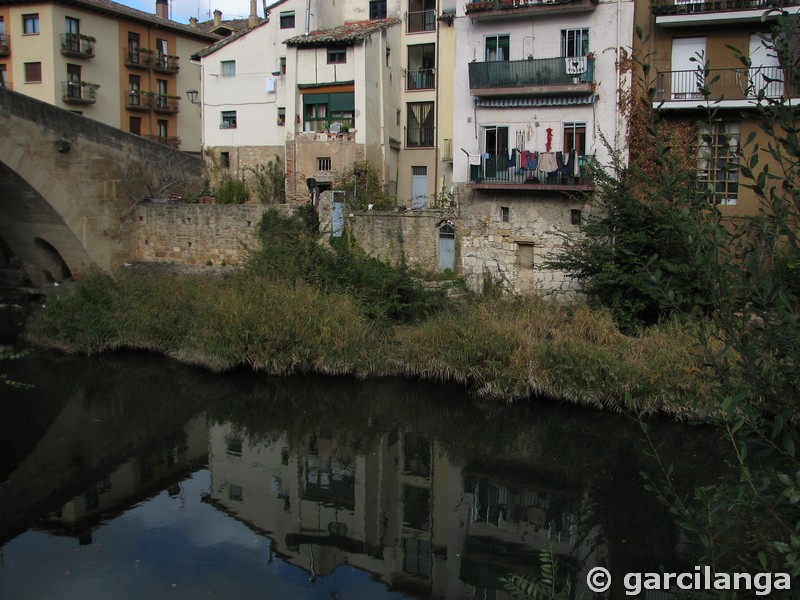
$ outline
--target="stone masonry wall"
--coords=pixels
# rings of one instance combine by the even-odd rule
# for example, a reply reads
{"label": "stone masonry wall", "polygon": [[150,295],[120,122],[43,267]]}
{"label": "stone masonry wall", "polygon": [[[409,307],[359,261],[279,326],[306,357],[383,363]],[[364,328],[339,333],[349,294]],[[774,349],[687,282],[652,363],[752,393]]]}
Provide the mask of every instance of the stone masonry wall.
{"label": "stone masonry wall", "polygon": [[287,205],[270,206],[260,205],[159,204],[146,203],[137,206],[133,215],[135,226],[134,234],[135,260],[139,262],[167,262],[190,265],[225,264],[233,266],[243,264],[248,248],[256,245],[258,227],[263,213],[270,208],[282,211],[291,211]]}
{"label": "stone masonry wall", "polygon": [[[509,292],[522,293],[534,291],[552,296],[557,300],[573,299],[579,291],[578,284],[563,273],[542,268],[546,255],[561,250],[566,234],[576,234],[580,226],[573,223],[573,211],[581,211],[582,218],[589,208],[582,198],[554,194],[533,196],[529,193],[512,194],[485,190],[476,191],[466,190],[461,197],[461,217],[456,226],[461,249],[461,270],[472,289],[481,290],[488,280]],[[507,222],[503,221],[503,208],[507,209]]]}

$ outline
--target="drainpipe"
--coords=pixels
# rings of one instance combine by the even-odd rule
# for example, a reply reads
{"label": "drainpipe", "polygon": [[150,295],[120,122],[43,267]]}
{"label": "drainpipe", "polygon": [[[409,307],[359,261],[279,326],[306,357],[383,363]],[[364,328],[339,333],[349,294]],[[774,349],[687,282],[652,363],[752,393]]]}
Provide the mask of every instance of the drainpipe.
{"label": "drainpipe", "polygon": [[[434,206],[438,206],[438,183],[439,161],[439,141],[441,132],[439,119],[440,107],[440,95],[439,97],[440,83],[438,75],[440,67],[440,58],[441,54],[440,41],[440,30],[443,22],[439,20],[436,24],[436,79],[435,102],[435,129],[436,133],[435,137],[434,156],[434,189],[433,200]],[[439,1],[437,0],[436,5],[436,14],[437,20],[440,13]]]}
{"label": "drainpipe", "polygon": [[307,37],[310,32],[311,8],[311,0],[306,0],[306,9],[305,28],[304,32]]}
{"label": "drainpipe", "polygon": [[620,57],[621,31],[621,13],[622,11],[621,0],[617,0],[617,35],[615,68],[616,74],[616,88],[617,86],[616,97],[615,117],[614,126],[614,140],[615,146],[619,146],[619,141],[618,137],[619,133],[620,117],[621,83],[620,79],[621,75]]}

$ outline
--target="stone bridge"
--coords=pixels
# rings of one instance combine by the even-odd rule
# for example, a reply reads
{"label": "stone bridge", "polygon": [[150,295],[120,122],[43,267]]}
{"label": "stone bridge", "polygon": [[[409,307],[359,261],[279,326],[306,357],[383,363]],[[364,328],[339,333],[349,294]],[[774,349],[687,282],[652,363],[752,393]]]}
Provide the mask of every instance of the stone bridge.
{"label": "stone bridge", "polygon": [[145,198],[163,198],[199,190],[204,170],[203,160],[17,93],[0,86],[0,235],[21,263],[34,286],[75,276],[90,269],[109,270],[134,257],[134,207]]}

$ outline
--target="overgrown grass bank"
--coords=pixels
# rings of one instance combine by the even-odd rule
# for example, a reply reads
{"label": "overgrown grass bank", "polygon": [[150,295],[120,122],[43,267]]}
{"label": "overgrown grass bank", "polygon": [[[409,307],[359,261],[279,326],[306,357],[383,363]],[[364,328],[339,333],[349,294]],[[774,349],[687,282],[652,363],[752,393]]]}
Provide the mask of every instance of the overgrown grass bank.
{"label": "overgrown grass bank", "polygon": [[458,300],[430,315],[410,323],[389,325],[371,320],[362,306],[348,294],[318,289],[300,280],[291,283],[242,271],[223,277],[208,277],[127,273],[119,276],[91,275],[71,290],[54,297],[30,322],[26,336],[34,343],[72,353],[92,354],[122,348],[146,349],[160,352],[187,363],[221,372],[241,366],[272,374],[313,372],[360,377],[398,375],[464,384],[481,396],[511,401],[539,394],[593,407],[702,416],[710,406],[711,392],[702,359],[695,349],[690,325],[674,321],[634,338],[620,334],[608,313],[581,306],[557,306],[535,299]]}

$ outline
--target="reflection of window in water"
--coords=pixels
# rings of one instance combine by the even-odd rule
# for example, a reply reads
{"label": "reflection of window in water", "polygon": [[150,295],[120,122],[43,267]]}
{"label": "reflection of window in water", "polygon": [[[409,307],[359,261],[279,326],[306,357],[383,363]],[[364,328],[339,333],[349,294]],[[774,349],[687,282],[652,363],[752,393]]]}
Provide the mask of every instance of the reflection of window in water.
{"label": "reflection of window in water", "polygon": [[235,438],[226,438],[226,454],[233,456],[242,456],[243,450],[243,440]]}
{"label": "reflection of window in water", "polygon": [[430,527],[430,490],[415,486],[403,485],[403,514],[404,524],[406,527],[420,531],[427,531]]}
{"label": "reflection of window in water", "polygon": [[426,477],[430,477],[430,467],[431,457],[430,442],[427,438],[414,434],[405,434],[403,444],[404,474],[413,476]]}
{"label": "reflection of window in water", "polygon": [[230,500],[235,501],[239,501],[239,502],[243,501],[243,488],[236,484],[229,484],[228,491],[228,496]]}
{"label": "reflection of window in water", "polygon": [[281,464],[285,466],[288,466],[289,462],[289,449],[287,448],[282,448],[281,451]]}
{"label": "reflection of window in water", "polygon": [[429,540],[416,538],[404,538],[403,541],[404,554],[403,569],[406,573],[428,577],[431,554],[431,545]]}
{"label": "reflection of window in water", "polygon": [[304,499],[335,503],[343,506],[352,507],[355,503],[355,472],[352,466],[341,460],[328,457],[322,457],[308,456],[305,461],[304,477],[305,485],[303,496]]}

